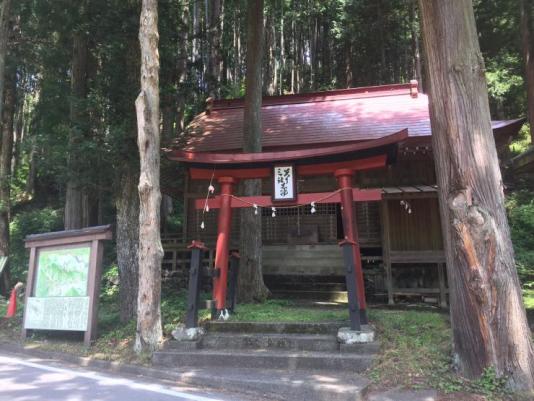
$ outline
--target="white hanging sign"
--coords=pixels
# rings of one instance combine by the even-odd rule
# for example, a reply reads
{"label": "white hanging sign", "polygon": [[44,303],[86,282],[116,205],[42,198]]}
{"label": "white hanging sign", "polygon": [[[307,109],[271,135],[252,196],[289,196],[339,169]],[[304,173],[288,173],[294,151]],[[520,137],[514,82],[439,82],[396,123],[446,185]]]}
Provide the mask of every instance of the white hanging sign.
{"label": "white hanging sign", "polygon": [[295,201],[297,197],[296,190],[296,180],[295,167],[290,164],[286,165],[278,165],[274,166],[273,171],[273,195],[272,197],[273,201]]}

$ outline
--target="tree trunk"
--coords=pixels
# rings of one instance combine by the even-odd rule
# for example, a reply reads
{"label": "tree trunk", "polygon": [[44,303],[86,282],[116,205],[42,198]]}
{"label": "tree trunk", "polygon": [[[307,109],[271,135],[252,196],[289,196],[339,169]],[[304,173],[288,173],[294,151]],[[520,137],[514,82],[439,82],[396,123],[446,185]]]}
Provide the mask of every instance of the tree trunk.
{"label": "tree trunk", "polygon": [[32,199],[34,195],[35,189],[35,184],[37,169],[36,162],[37,164],[37,146],[35,138],[30,138],[30,149],[28,159],[29,169],[25,185],[25,195],[28,199]]}
{"label": "tree trunk", "polygon": [[[248,2],[247,17],[247,47],[246,62],[247,66],[245,81],[246,91],[245,95],[244,114],[243,152],[262,152],[262,126],[261,115],[262,93],[262,58],[264,37],[263,14],[263,0],[252,0]],[[241,209],[240,245],[241,261],[238,288],[239,299],[243,302],[249,302],[253,300],[262,301],[268,296],[269,292],[263,281],[262,264],[262,241],[261,214],[255,214],[252,208]],[[261,180],[248,180],[243,183],[243,192],[244,196],[261,195]]]}
{"label": "tree trunk", "polygon": [[440,203],[450,290],[451,314],[455,356],[460,372],[471,378],[479,376],[486,367],[493,366],[498,376],[506,376],[513,389],[534,389],[534,352],[515,265],[510,233],[504,206],[503,186],[491,124],[484,65],[478,42],[472,0],[420,0],[425,56],[428,68],[432,137],[440,195]]}
{"label": "tree trunk", "polygon": [[[16,96],[16,75],[14,67],[6,76],[5,94],[4,99],[2,134],[0,154],[0,256],[9,256],[9,240],[10,204],[11,166],[12,157],[13,141],[14,120]],[[9,267],[7,264],[2,274],[2,283],[3,295],[7,296],[10,290],[10,280]]]}
{"label": "tree trunk", "polygon": [[161,197],[159,177],[160,172],[159,93],[158,15],[157,0],[143,0],[140,21],[139,37],[141,52],[141,91],[136,101],[136,106],[138,130],[138,144],[140,155],[140,173],[138,190],[140,202],[139,225],[139,283],[137,323],[135,349],[138,353],[144,350],[153,351],[157,349],[162,338],[162,330],[160,304],[161,300],[161,265],[163,254],[160,236],[160,211]]}
{"label": "tree trunk", "polygon": [[413,0],[410,9],[410,25],[412,40],[413,66],[413,77],[419,82],[419,87],[422,91],[423,86],[422,67],[420,49],[419,31],[418,26],[419,26],[417,10],[417,0]]}
{"label": "tree trunk", "polygon": [[527,115],[530,125],[531,144],[534,144],[534,33],[534,0],[520,0],[521,12],[521,31],[523,52],[527,90]]}
{"label": "tree trunk", "polygon": [[[9,36],[9,21],[11,4],[11,0],[3,0],[2,5],[0,11],[0,117],[3,115],[4,98],[5,76],[5,69],[7,52],[7,48]],[[0,118],[0,127],[2,123],[1,118]]]}
{"label": "tree trunk", "polygon": [[71,131],[69,138],[68,172],[69,176],[66,189],[65,207],[64,214],[64,226],[66,230],[83,228],[84,224],[84,194],[80,182],[80,178],[81,172],[78,166],[79,155],[78,148],[82,140],[86,126],[86,117],[83,105],[87,94],[87,62],[88,50],[87,52],[88,40],[87,35],[83,32],[78,31],[73,34],[73,48],[71,72],[71,89],[70,112]]}
{"label": "tree trunk", "polygon": [[221,49],[222,34],[221,23],[222,0],[211,0],[209,3],[209,27],[210,51],[207,82],[209,96],[216,98],[218,94],[221,75],[221,64],[222,60]]}
{"label": "tree trunk", "polygon": [[125,170],[120,181],[121,188],[116,200],[117,217],[117,260],[119,271],[119,284],[120,318],[121,322],[126,322],[136,317],[137,311],[138,282],[139,274],[139,257],[138,253],[139,239],[139,197],[137,191],[138,175],[131,169]]}

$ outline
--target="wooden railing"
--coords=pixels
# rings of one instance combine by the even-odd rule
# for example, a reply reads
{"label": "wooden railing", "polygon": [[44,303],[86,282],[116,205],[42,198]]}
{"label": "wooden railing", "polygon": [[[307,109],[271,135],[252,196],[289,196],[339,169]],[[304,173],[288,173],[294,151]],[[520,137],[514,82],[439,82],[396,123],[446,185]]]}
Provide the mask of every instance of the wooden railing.
{"label": "wooden railing", "polygon": [[[180,234],[164,234],[161,238],[162,245],[164,250],[164,257],[162,263],[162,272],[163,280],[179,279],[187,280],[187,276],[191,261],[191,252],[188,248],[188,244],[184,243],[183,238]],[[214,261],[214,249],[209,249],[204,254],[201,265],[204,275],[209,275],[209,270],[213,267]]]}

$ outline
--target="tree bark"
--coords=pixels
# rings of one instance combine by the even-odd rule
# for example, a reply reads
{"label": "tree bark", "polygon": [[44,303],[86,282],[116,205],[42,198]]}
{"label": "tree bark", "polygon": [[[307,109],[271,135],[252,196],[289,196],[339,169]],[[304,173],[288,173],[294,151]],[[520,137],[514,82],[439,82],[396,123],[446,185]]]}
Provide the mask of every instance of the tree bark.
{"label": "tree bark", "polygon": [[81,171],[78,165],[78,147],[82,141],[86,127],[86,117],[83,104],[87,95],[87,72],[88,40],[87,36],[84,32],[78,31],[73,34],[73,47],[71,71],[71,89],[70,112],[71,131],[69,138],[68,172],[69,176],[66,188],[66,192],[64,216],[64,226],[66,230],[83,228],[84,224],[84,195],[80,180]]}
{"label": "tree bark", "polygon": [[417,0],[412,0],[412,3],[410,7],[410,25],[412,40],[413,66],[413,77],[417,80],[422,92],[423,84],[422,67],[420,50],[419,29],[418,13],[417,6]]}
{"label": "tree bark", "polygon": [[[263,0],[252,0],[248,2],[247,17],[247,45],[246,64],[244,117],[243,152],[262,152],[262,126],[261,115],[262,93],[262,59],[264,36],[263,13]],[[252,208],[241,209],[240,238],[240,274],[238,282],[238,294],[241,302],[249,302],[253,300],[262,301],[268,296],[269,292],[263,281],[262,264],[262,241],[261,214],[255,214]],[[242,187],[244,196],[261,195],[261,180],[249,180],[244,182]]]}
{"label": "tree bark", "polygon": [[222,61],[221,48],[222,34],[221,23],[221,19],[223,0],[211,0],[209,3],[209,28],[210,50],[210,54],[208,62],[208,78],[207,76],[208,92],[209,96],[216,98],[219,92],[219,85],[221,78],[221,65]]}
{"label": "tree bark", "polygon": [[[6,75],[6,80],[4,102],[1,146],[0,153],[0,256],[9,256],[10,239],[9,234],[10,212],[10,203],[11,167],[13,143],[14,120],[16,97],[16,77],[15,68]],[[9,265],[6,265],[2,273],[2,283],[3,295],[7,296],[10,290],[10,278]]]}
{"label": "tree bark", "polygon": [[162,338],[162,330],[160,304],[161,300],[161,265],[163,254],[160,236],[160,212],[161,196],[159,179],[160,169],[159,94],[158,13],[157,0],[143,0],[140,21],[139,37],[141,52],[141,91],[136,101],[136,106],[138,130],[138,144],[140,155],[140,173],[138,190],[140,202],[139,225],[139,281],[137,327],[135,349],[138,353],[144,350],[153,351],[157,349]]}
{"label": "tree bark", "polygon": [[[4,99],[5,77],[5,71],[7,52],[7,48],[9,36],[9,21],[11,4],[11,0],[3,0],[2,5],[0,11],[0,118],[3,114]],[[0,120],[0,127],[2,123]]]}
{"label": "tree bark", "polygon": [[120,318],[121,322],[126,322],[136,317],[137,311],[138,282],[139,274],[139,256],[138,252],[139,242],[139,198],[137,191],[138,175],[131,168],[123,172],[120,184],[120,192],[117,197],[116,202],[117,218],[117,261],[119,269],[119,284]]}
{"label": "tree bark", "polygon": [[451,316],[455,357],[460,372],[471,378],[479,376],[486,367],[493,366],[498,375],[507,378],[511,388],[529,390],[534,389],[534,352],[522,298],[504,205],[503,186],[491,124],[484,64],[479,46],[473,9],[472,0],[420,0],[425,56],[428,69],[432,137],[440,195],[440,205],[444,235],[447,266],[450,289]]}
{"label": "tree bark", "polygon": [[520,0],[521,24],[521,30],[523,54],[525,70],[527,93],[527,115],[530,126],[531,143],[534,144],[534,33],[534,0]]}

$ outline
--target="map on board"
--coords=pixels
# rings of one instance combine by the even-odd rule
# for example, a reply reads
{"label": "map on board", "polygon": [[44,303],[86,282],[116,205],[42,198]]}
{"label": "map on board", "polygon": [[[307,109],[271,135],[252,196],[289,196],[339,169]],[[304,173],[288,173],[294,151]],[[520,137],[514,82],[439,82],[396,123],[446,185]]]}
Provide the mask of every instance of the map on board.
{"label": "map on board", "polygon": [[41,250],[38,257],[37,274],[34,296],[38,298],[49,297],[85,297],[87,294],[87,288],[90,254],[90,246],[83,247],[49,250]]}

